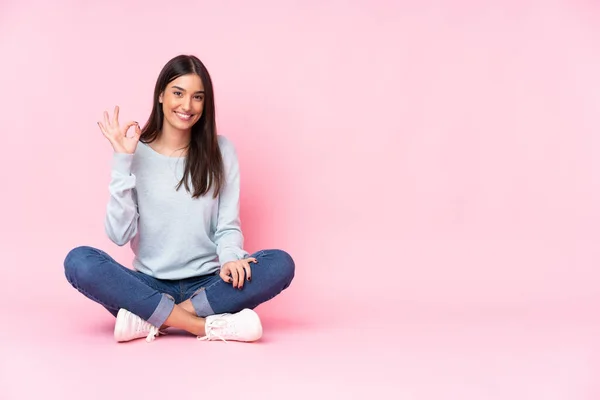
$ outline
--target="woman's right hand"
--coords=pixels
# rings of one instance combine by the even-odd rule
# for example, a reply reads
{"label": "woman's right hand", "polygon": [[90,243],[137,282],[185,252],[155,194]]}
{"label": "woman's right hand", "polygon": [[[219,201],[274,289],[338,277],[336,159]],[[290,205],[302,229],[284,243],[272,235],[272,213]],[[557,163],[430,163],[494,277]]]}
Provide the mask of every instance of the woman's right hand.
{"label": "woman's right hand", "polygon": [[[113,119],[110,121],[108,112],[104,111],[104,123],[98,122],[99,127],[103,134],[110,142],[115,152],[132,154],[134,153],[141,135],[141,130],[138,123],[134,121],[130,121],[122,127],[119,126],[118,118],[119,112],[119,107],[115,106]],[[135,126],[135,134],[131,136],[127,136],[127,131],[133,126]]]}

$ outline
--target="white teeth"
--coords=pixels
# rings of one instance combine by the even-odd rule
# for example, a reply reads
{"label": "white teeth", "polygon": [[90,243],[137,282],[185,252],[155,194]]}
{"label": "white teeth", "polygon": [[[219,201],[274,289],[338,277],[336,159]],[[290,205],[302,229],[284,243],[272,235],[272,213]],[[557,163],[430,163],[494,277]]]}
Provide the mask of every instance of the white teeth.
{"label": "white teeth", "polygon": [[186,120],[191,118],[193,116],[189,114],[178,113],[180,112],[175,112],[180,118],[185,119],[186,119]]}

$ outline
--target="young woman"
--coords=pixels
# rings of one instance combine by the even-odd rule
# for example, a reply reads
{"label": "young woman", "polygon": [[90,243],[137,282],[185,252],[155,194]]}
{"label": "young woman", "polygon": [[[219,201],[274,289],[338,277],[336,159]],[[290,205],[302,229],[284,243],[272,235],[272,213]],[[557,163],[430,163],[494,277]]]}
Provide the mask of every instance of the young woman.
{"label": "young woman", "polygon": [[[137,122],[119,123],[119,107],[115,108],[112,118],[106,111],[99,127],[114,149],[105,226],[106,234],[120,247],[129,242],[134,253],[133,270],[123,267],[102,250],[84,246],[71,250],[64,261],[66,279],[82,294],[105,307],[116,317],[114,337],[119,342],[145,337],[150,342],[167,326],[182,329],[204,340],[256,341],[262,334],[262,325],[253,308],[274,297],[289,286],[294,276],[295,264],[290,255],[281,250],[262,250],[251,255],[243,249],[243,236],[239,219],[240,175],[235,148],[229,140],[217,134],[213,88],[209,72],[196,56],[179,55],[163,66],[156,83],[151,115],[142,130]],[[127,134],[131,127],[136,133]]]}

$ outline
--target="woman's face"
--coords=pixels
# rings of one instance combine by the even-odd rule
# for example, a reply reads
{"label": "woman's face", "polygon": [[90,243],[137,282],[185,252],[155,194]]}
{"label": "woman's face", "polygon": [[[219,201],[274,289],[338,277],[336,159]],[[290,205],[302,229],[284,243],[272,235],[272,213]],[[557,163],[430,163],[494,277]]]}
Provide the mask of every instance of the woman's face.
{"label": "woman's face", "polygon": [[201,118],[203,110],[205,97],[204,88],[201,78],[195,74],[188,74],[179,77],[169,83],[164,91],[159,97],[159,102],[162,103],[162,108],[164,115],[163,126],[170,125],[172,129],[183,131],[189,131],[196,122]]}

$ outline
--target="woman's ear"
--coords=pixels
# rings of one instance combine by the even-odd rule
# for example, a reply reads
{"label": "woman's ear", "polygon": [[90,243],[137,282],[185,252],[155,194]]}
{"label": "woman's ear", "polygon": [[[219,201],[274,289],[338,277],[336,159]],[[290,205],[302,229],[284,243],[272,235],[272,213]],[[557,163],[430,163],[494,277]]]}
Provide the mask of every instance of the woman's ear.
{"label": "woman's ear", "polygon": [[163,101],[163,93],[165,92],[161,92],[158,99],[159,103],[162,103]]}

